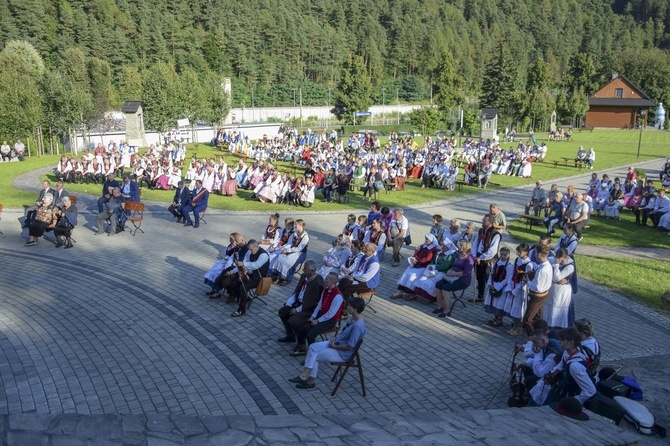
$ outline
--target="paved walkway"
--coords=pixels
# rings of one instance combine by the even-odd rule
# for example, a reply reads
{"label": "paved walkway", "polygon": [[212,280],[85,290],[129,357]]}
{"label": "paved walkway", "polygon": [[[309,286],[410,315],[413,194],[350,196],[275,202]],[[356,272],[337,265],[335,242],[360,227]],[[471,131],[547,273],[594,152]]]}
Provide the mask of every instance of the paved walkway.
{"label": "paved walkway", "polygon": [[[498,415],[507,421],[529,411],[529,420],[540,410],[554,416],[546,409],[506,410],[507,388],[488,407],[503,410],[481,412],[507,375],[515,338],[484,324],[488,317],[480,306],[455,307],[453,317],[445,320],[432,316],[432,307],[423,302],[388,301],[402,268],[390,268],[387,257],[378,294],[371,303],[377,312],[365,311],[368,334],[362,351],[368,397],[362,397],[356,374],[349,375],[335,398],[330,396],[329,367],[323,367],[314,390],[300,392],[285,381],[299,371],[299,361],[288,356],[291,347],[275,343],[282,334],[276,312],[290,292],[289,287],[273,287],[266,306],[257,301],[244,318],[229,318],[234,306],[205,299],[202,277],[233,230],[257,237],[266,223],[266,215],[228,215],[222,212],[207,213],[209,224],[194,230],[170,222],[160,205],[151,203],[143,225],[146,233],[133,237],[126,233],[114,238],[92,236],[95,220],[93,199],[83,198],[75,248],[64,252],[43,241],[34,247],[22,247],[25,236],[17,222],[23,212],[4,212],[0,250],[4,267],[0,271],[0,414],[9,414],[0,425],[8,440],[34,426],[43,426],[29,443],[16,440],[12,444],[47,444],[44,435],[52,430],[51,444],[78,444],[55,438],[62,433],[77,431],[80,421],[85,438],[109,438],[109,444],[120,444],[128,431],[141,444],[181,444],[189,434],[188,444],[276,444],[285,440],[267,438],[265,429],[279,429],[277,435],[287,435],[286,426],[266,426],[266,419],[295,426],[291,442],[311,440],[295,431],[305,419],[315,420],[312,414],[323,415],[349,433],[314,439],[315,444],[394,443],[387,434],[396,435],[396,443],[451,443],[451,437],[430,437],[436,426],[451,435],[478,443],[512,444],[497,433],[506,423],[489,424]],[[635,358],[670,357],[670,318],[584,280],[576,301],[577,316],[590,318],[596,327],[606,363],[624,364]],[[493,198],[511,215],[530,194],[519,187],[503,194],[488,194],[465,200],[452,200],[408,210],[414,236],[427,232],[431,214],[438,212],[450,218],[478,220]],[[309,257],[319,261],[346,218],[341,214],[309,214],[307,219],[311,240]],[[157,414],[189,416],[183,425],[174,417],[157,431],[183,436],[150,440],[152,430],[143,417]],[[471,421],[457,422],[458,433],[441,421],[422,415],[426,428],[416,432],[416,417],[405,426],[402,415],[383,415],[430,413],[443,418],[474,417]],[[645,394],[652,411],[670,399],[668,385],[644,382]],[[631,442],[618,431],[597,428],[612,445]],[[203,421],[213,416],[227,426],[225,443],[213,438],[224,431],[211,428]],[[13,432],[12,419],[19,414],[35,414],[21,425]],[[531,437],[535,443],[552,443],[541,429]],[[352,413],[368,427],[357,426],[353,419],[337,415]],[[46,414],[92,415],[88,417],[52,418]],[[658,366],[666,377],[670,371],[670,360]],[[129,428],[118,414],[129,414]],[[656,413],[668,425],[668,413]],[[583,177],[567,180],[582,185]],[[501,432],[511,436],[519,427]],[[546,430],[556,420],[540,424]],[[584,434],[574,444],[587,443]],[[623,373],[635,374],[635,369],[624,368]],[[243,436],[233,442],[226,435]],[[116,435],[121,422],[123,437]]]}

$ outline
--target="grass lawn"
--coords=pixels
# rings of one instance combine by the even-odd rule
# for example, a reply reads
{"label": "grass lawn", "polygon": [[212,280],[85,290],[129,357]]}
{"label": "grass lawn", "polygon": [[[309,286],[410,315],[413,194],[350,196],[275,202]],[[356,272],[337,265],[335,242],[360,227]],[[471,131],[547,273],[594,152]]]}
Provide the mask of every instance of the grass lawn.
{"label": "grass lawn", "polygon": [[613,290],[625,296],[637,299],[652,307],[661,308],[660,296],[670,288],[670,262],[664,261],[592,257],[580,255],[575,255],[579,274]]}
{"label": "grass lawn", "polygon": [[[593,216],[591,217],[590,228],[584,231],[584,237],[580,244],[598,246],[625,247],[666,248],[670,248],[670,237],[664,232],[652,228],[649,221],[647,227],[641,227],[635,224],[635,218],[633,213],[625,210],[621,215],[621,221]],[[546,233],[546,229],[543,225],[533,226],[532,230],[528,231],[524,222],[514,220],[508,223],[510,234],[519,241],[532,244],[537,243],[539,236]],[[552,238],[556,241],[562,233],[559,228]]]}
{"label": "grass lawn", "polygon": [[24,162],[14,162],[0,163],[0,202],[6,208],[22,208],[25,204],[34,205],[37,195],[31,192],[17,189],[13,186],[12,182],[15,177],[33,170],[52,165],[55,166],[58,160],[58,156],[49,156],[41,157],[33,156],[31,157],[26,157]]}
{"label": "grass lawn", "polygon": [[[591,132],[574,132],[574,142],[549,142],[547,162],[533,165],[533,179],[495,175],[492,180],[504,187],[510,187],[526,184],[532,184],[538,178],[547,181],[553,179],[577,174],[578,170],[574,167],[560,165],[555,168],[551,160],[575,156],[578,146],[594,147],[597,153],[596,168],[601,169],[629,164],[637,161],[636,155],[639,132],[620,130],[595,130]],[[58,156],[48,156],[40,158],[33,157],[22,163],[0,163],[0,183],[2,190],[0,197],[5,207],[15,208],[34,201],[31,193],[18,191],[11,186],[11,180],[14,176],[36,168],[57,164]],[[387,194],[383,191],[378,195],[382,206],[398,206],[409,207],[413,205],[474,193],[480,193],[480,189],[468,187],[462,192],[449,192],[431,189],[421,189],[419,179],[407,183],[406,191]],[[268,211],[268,205],[249,199],[251,192],[240,190],[237,197],[211,196],[210,206],[217,209],[233,210]],[[670,143],[670,132],[644,131],[642,138],[642,147],[640,161],[668,156],[667,148]],[[326,204],[318,193],[314,205],[310,210],[316,212],[326,210],[368,208],[368,203],[362,200],[360,192],[351,193],[349,205],[333,204]],[[227,162],[235,165],[239,156],[224,152],[205,144],[192,144],[188,146],[187,159],[194,153],[199,157],[224,155]],[[144,189],[143,199],[148,200],[170,202],[173,196],[171,191],[155,191]],[[91,193],[97,195],[99,186],[70,184],[66,188],[76,193]],[[280,170],[290,170],[288,163],[279,162]],[[538,134],[538,141],[546,140],[548,134]],[[44,177],[54,181],[54,176],[48,175]],[[504,148],[515,144],[502,143]],[[302,172],[297,168],[296,173]]]}

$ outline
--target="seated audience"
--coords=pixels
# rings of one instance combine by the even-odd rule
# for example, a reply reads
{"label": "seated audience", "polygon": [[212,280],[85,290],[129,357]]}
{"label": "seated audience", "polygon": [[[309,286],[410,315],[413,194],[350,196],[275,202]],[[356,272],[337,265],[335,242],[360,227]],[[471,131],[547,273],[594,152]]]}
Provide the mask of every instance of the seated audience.
{"label": "seated audience", "polygon": [[173,200],[173,203],[169,206],[168,211],[177,219],[176,222],[181,223],[184,218],[183,209],[189,204],[190,200],[190,192],[188,188],[184,185],[184,181],[179,181],[177,186]]}
{"label": "seated audience", "polygon": [[319,268],[317,272],[321,277],[325,278],[328,273],[332,272],[339,273],[340,267],[344,264],[351,254],[351,250],[348,244],[350,237],[340,234],[334,242],[333,240],[333,245],[324,256],[323,261],[323,265]]}
{"label": "seated audience", "polygon": [[278,313],[284,327],[286,335],[277,341],[281,343],[291,343],[296,341],[295,327],[302,327],[307,323],[318,303],[324,288],[324,282],[321,276],[316,273],[316,263],[312,260],[308,260],[304,262],[303,273],[293,293],[287,300]]}
{"label": "seated audience", "polygon": [[[237,296],[239,300],[239,305],[237,310],[230,315],[233,317],[239,317],[245,315],[249,299],[247,292],[255,289],[262,278],[267,277],[269,270],[269,256],[256,240],[250,240],[247,244],[247,250],[243,258],[240,258],[236,263],[239,272]],[[234,287],[232,284],[229,289]]]}
{"label": "seated audience", "polygon": [[[54,229],[54,233],[56,237],[56,248],[65,245],[65,249],[69,249],[73,247],[71,235],[72,231],[77,225],[77,218],[78,212],[76,206],[72,204],[71,198],[68,196],[63,196],[62,201],[63,205],[56,213],[58,217],[58,221]],[[65,243],[62,243],[61,238],[65,238]]]}
{"label": "seated audience", "polygon": [[275,263],[271,266],[270,275],[273,279],[273,283],[278,283],[281,287],[289,284],[293,278],[294,273],[299,264],[305,260],[309,242],[309,236],[305,228],[305,223],[303,219],[299,219],[294,222],[296,230],[291,235],[285,246],[281,247],[280,254]]}
{"label": "seated audience", "polygon": [[[433,260],[438,251],[439,245],[434,234],[425,234],[425,242],[417,248],[413,256],[408,258],[409,266],[397,281],[397,286],[398,292],[391,296],[391,299],[397,299],[405,297],[406,300],[414,300],[418,297],[414,293],[414,285],[417,280],[421,278],[426,268]],[[402,294],[407,292],[407,297]]]}
{"label": "seated audience", "polygon": [[377,255],[376,246],[370,242],[364,245],[363,257],[351,268],[347,268],[348,272],[340,281],[338,285],[341,290],[346,301],[352,297],[354,293],[361,294],[374,291],[380,282],[380,264]]}
{"label": "seated audience", "polygon": [[231,266],[234,260],[234,254],[236,251],[237,245],[236,240],[239,233],[231,233],[229,237],[229,245],[220,252],[215,263],[204,276],[204,283],[211,287],[210,291],[206,292],[205,295],[212,296],[218,292],[215,282],[216,278],[221,274],[223,270]]}
{"label": "seated audience", "polygon": [[39,206],[35,212],[35,217],[30,221],[29,232],[29,239],[25,246],[32,246],[36,245],[39,238],[42,237],[47,230],[51,230],[56,227],[58,210],[53,203],[53,195],[47,193],[42,196]]}
{"label": "seated audience", "polygon": [[[197,229],[200,225],[200,214],[208,208],[209,191],[203,187],[203,182],[200,180],[196,180],[195,184],[196,188],[192,191],[189,203],[183,207],[182,212],[185,221],[184,226],[192,226]],[[195,224],[193,222],[190,215],[191,211],[193,213]]]}
{"label": "seated audience", "polygon": [[624,193],[619,183],[615,183],[609,195],[608,201],[604,208],[604,214],[607,219],[611,218],[615,219],[620,220],[620,210],[623,206],[625,197]]}
{"label": "seated audience", "polygon": [[318,335],[335,327],[337,323],[340,319],[345,302],[341,292],[337,286],[338,275],[335,273],[329,273],[324,280],[325,287],[317,304],[311,316],[303,326],[294,326],[297,337],[297,348],[289,355],[293,357],[304,356],[307,352],[307,346],[314,344]]}
{"label": "seated audience", "polygon": [[105,210],[98,214],[97,219],[97,227],[98,231],[94,235],[100,235],[105,233],[103,226],[106,221],[110,224],[108,236],[112,237],[122,230],[125,223],[125,207],[126,199],[121,195],[121,191],[119,187],[114,187],[111,192],[111,197],[103,203]]}

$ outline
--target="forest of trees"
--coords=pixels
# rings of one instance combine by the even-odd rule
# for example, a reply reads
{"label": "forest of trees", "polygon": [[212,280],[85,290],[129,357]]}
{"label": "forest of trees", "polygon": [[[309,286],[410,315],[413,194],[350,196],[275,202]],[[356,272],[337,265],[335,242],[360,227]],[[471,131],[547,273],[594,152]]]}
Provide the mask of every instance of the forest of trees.
{"label": "forest of trees", "polygon": [[[303,105],[330,105],[345,116],[352,107],[398,100],[405,102],[434,101],[443,113],[458,107],[496,106],[512,119],[539,117],[556,108],[562,117],[583,115],[586,98],[617,71],[635,82],[657,102],[670,100],[670,1],[661,0],[242,0],[0,0],[0,49],[9,42],[26,41],[36,49],[43,62],[31,75],[22,99],[11,90],[23,81],[16,67],[26,51],[4,50],[0,57],[0,108],[39,96],[41,104],[26,116],[7,117],[13,110],[0,110],[0,120],[23,121],[63,127],[58,109],[66,105],[85,122],[97,118],[104,107],[118,107],[126,100],[150,100],[148,91],[170,88],[169,99],[180,98],[177,108],[166,107],[168,112],[212,122],[221,98],[212,98],[209,105],[194,104],[206,101],[222,77],[232,77],[232,106],[261,106],[293,105],[294,89],[301,88]],[[183,110],[195,82],[202,97]],[[80,90],[79,98],[63,94]],[[162,119],[147,124],[163,125]]]}

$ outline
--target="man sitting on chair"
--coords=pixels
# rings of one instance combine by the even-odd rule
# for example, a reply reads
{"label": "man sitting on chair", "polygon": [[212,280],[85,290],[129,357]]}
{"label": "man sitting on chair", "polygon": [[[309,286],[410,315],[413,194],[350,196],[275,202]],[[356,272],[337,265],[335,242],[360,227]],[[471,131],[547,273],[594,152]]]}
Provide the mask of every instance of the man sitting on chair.
{"label": "man sitting on chair", "polygon": [[244,257],[243,261],[238,261],[237,266],[240,273],[238,276],[239,285],[238,289],[239,301],[239,305],[238,310],[231,314],[232,317],[238,317],[242,316],[246,313],[246,309],[249,298],[246,291],[255,289],[263,277],[267,277],[269,270],[269,256],[265,250],[260,247],[258,241],[254,240],[250,240],[247,245],[248,249]]}
{"label": "man sitting on chair", "polygon": [[304,264],[303,269],[303,273],[293,293],[288,299],[283,307],[279,309],[278,314],[285,328],[286,336],[277,340],[281,343],[288,343],[296,341],[295,327],[302,327],[307,323],[318,303],[324,288],[324,281],[322,277],[316,273],[316,263],[312,260],[307,260]]}
{"label": "man sitting on chair", "polygon": [[182,219],[184,218],[183,209],[189,204],[190,192],[188,188],[184,185],[184,181],[179,180],[173,201],[173,202],[167,210],[177,219],[177,223],[181,223]]}
{"label": "man sitting on chair", "polygon": [[336,339],[311,344],[304,364],[304,368],[301,374],[295,378],[288,381],[295,383],[297,388],[315,388],[314,380],[318,372],[318,362],[336,362],[349,361],[354,353],[354,349],[358,343],[365,335],[365,325],[361,314],[365,308],[365,301],[360,298],[352,298],[349,303],[349,307],[351,314],[351,318]]}
{"label": "man sitting on chair", "polygon": [[111,190],[111,196],[104,204],[107,209],[97,215],[97,223],[98,231],[94,235],[100,235],[104,233],[103,225],[107,219],[110,223],[109,237],[115,236],[117,231],[117,225],[121,219],[121,225],[123,224],[123,220],[125,217],[125,199],[121,194],[120,188],[116,187]]}
{"label": "man sitting on chair", "polygon": [[375,244],[371,243],[366,243],[364,250],[365,257],[361,259],[356,269],[347,276],[340,280],[339,286],[343,293],[344,298],[348,301],[352,297],[354,293],[360,294],[372,291],[380,284],[380,267]]}
{"label": "man sitting on chair", "polygon": [[335,273],[329,273],[324,280],[325,288],[317,305],[307,323],[300,327],[294,327],[297,334],[297,344],[296,349],[289,355],[293,357],[304,356],[307,352],[307,345],[311,345],[316,341],[316,337],[325,332],[335,327],[341,316],[344,300],[341,292],[337,286],[338,275]]}
{"label": "man sitting on chair", "polygon": [[[207,209],[209,195],[209,191],[203,187],[203,182],[200,180],[196,180],[196,187],[192,194],[191,202],[183,208],[182,212],[184,216],[185,222],[184,226],[193,226],[194,228],[198,228],[200,224],[200,213]],[[190,216],[190,212],[194,213],[195,225]]]}

